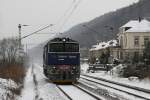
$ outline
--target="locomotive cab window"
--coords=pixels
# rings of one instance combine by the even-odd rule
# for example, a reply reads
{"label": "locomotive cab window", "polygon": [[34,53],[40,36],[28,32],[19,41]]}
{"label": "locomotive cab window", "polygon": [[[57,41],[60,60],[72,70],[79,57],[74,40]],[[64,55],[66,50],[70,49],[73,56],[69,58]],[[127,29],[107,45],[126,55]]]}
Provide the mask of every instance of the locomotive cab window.
{"label": "locomotive cab window", "polygon": [[65,46],[65,52],[79,52],[79,45],[75,43],[66,43]]}
{"label": "locomotive cab window", "polygon": [[63,44],[61,43],[51,43],[53,44],[49,44],[49,52],[63,52],[64,50],[63,51],[64,47],[63,49]]}
{"label": "locomotive cab window", "polygon": [[53,43],[49,44],[49,52],[79,52],[79,45],[76,43]]}

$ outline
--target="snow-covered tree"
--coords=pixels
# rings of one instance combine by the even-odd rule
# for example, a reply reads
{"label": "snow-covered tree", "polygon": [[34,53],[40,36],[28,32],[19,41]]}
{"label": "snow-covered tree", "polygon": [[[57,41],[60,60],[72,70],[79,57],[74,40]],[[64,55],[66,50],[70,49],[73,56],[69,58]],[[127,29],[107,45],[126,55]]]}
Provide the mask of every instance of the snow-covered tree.
{"label": "snow-covered tree", "polygon": [[19,49],[18,50],[19,44],[19,43],[17,39],[15,38],[6,38],[8,39],[4,39],[0,41],[0,53],[1,59],[0,59],[3,63],[7,62],[8,63],[13,63],[17,62]]}

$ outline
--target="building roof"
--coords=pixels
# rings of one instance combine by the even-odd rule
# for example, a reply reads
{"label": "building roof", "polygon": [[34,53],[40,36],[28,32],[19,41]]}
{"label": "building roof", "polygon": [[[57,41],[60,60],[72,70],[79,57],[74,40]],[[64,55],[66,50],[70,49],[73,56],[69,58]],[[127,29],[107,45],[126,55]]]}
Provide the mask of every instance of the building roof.
{"label": "building roof", "polygon": [[149,21],[144,19],[145,20],[143,20],[140,22],[139,22],[131,28],[125,32],[150,32],[150,22]]}
{"label": "building roof", "polygon": [[148,20],[144,19],[140,21],[138,20],[132,20],[127,23],[126,24],[121,27],[123,28],[128,27],[132,27],[129,29],[125,31],[128,32],[150,32],[150,22]]}
{"label": "building roof", "polygon": [[104,49],[108,47],[112,47],[117,46],[117,40],[111,40],[107,42],[101,42],[96,45],[93,45],[91,49],[89,50],[92,51],[97,50]]}
{"label": "building roof", "polygon": [[122,28],[127,27],[131,27],[135,26],[140,22],[137,20],[130,20],[129,22],[122,26],[121,25]]}

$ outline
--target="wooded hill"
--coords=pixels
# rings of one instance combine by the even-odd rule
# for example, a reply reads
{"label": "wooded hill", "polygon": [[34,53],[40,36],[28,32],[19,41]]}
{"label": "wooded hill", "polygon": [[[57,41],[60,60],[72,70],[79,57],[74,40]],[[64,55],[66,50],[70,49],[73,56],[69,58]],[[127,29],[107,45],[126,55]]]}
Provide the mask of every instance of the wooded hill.
{"label": "wooded hill", "polygon": [[66,34],[69,38],[70,36],[74,39],[80,42],[82,48],[83,47],[90,47],[94,44],[95,44],[100,41],[104,41],[116,38],[116,35],[118,32],[119,27],[123,25],[129,21],[130,20],[134,19],[138,19],[139,17],[144,18],[150,19],[150,0],[141,0],[140,2],[136,3],[133,4],[127,7],[122,8],[117,10],[116,11],[107,13],[88,22],[84,23],[82,23],[71,28],[71,29],[64,33],[65,36]]}

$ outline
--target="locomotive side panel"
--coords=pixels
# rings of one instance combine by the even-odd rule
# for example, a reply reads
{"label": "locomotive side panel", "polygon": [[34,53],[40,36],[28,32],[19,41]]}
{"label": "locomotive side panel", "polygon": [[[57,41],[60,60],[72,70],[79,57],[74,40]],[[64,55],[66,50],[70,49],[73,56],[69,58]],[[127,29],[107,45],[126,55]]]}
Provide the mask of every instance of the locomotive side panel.
{"label": "locomotive side panel", "polygon": [[80,65],[80,54],[78,53],[48,53],[48,65]]}

